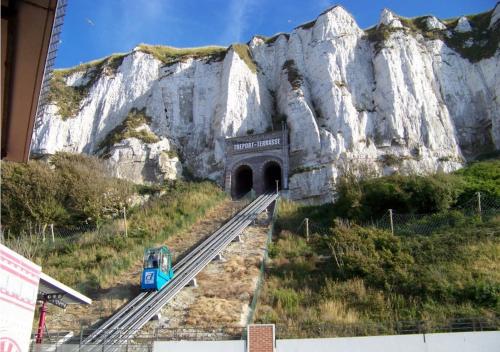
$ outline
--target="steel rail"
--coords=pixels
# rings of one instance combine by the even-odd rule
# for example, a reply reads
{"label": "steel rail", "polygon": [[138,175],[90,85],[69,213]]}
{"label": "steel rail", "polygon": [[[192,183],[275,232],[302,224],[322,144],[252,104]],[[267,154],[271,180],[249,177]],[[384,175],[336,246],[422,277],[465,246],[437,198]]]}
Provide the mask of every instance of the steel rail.
{"label": "steel rail", "polygon": [[110,338],[109,345],[129,337],[131,331],[134,333],[146,323],[169,301],[194,277],[224,248],[253,221],[254,218],[275,200],[276,196],[271,194],[263,198],[263,202],[257,208],[255,212],[241,219],[242,220],[234,230],[222,236],[216,246],[204,250],[193,264],[189,271],[180,274],[167,290],[163,291],[159,298],[151,302],[154,304],[145,306],[140,312],[139,316],[131,317],[132,325],[120,329],[120,333],[116,334]]}
{"label": "steel rail", "polygon": [[[112,325],[116,323],[125,313],[128,313],[135,308],[145,304],[141,300],[149,298],[146,296],[153,296],[155,292],[142,292],[128,303],[109,319],[104,324],[100,326],[81,342],[84,344],[88,344],[97,339],[94,343],[98,343],[103,338],[99,338],[99,335],[104,334],[109,331]],[[221,232],[231,225],[231,221],[235,218],[233,217],[215,232],[183,258],[173,266],[174,272],[180,270],[183,265],[196,254],[200,247],[204,246]],[[249,206],[251,203],[237,214],[244,212]]]}
{"label": "steel rail", "polygon": [[[233,232],[223,237],[222,243],[216,248],[211,251],[204,252],[202,258],[193,264],[193,268],[187,273],[185,275],[175,287],[173,286],[155,301],[153,302],[153,306],[147,306],[148,309],[143,311],[141,316],[138,320],[134,320],[132,325],[125,330],[125,334],[120,334],[122,335],[120,339],[128,339],[144,325],[167,303],[194,277],[210,263],[217,254],[230,243],[237,235],[241,234],[246,227],[253,221],[253,217],[249,217]],[[261,212],[275,200],[277,196],[271,196],[258,212],[255,213],[255,216]],[[111,341],[111,343],[117,342],[116,339],[115,341]]]}
{"label": "steel rail", "polygon": [[277,198],[277,194],[264,194],[253,201],[194,249],[185,257],[174,266],[175,275],[169,285],[162,290],[153,292],[142,292],[82,342],[84,345],[101,343],[112,344],[122,339],[125,331],[128,336],[133,335],[137,329],[141,327],[184,287],[221,251],[254,220],[256,216],[271,204]]}
{"label": "steel rail", "polygon": [[128,338],[137,331],[146,323],[171,299],[195,277],[197,273],[203,269],[213,258],[252,222],[255,217],[274,201],[277,195],[273,194],[265,194],[260,197],[254,202],[255,206],[248,212],[238,218],[233,230],[218,237],[216,242],[209,248],[204,247],[199,257],[195,257],[187,272],[177,273],[166,288],[157,292],[154,299],[150,299],[151,303],[143,305],[137,310],[123,319],[121,326],[112,333],[105,342],[106,345],[111,345]]}
{"label": "steel rail", "polygon": [[[213,241],[217,240],[219,234],[223,231],[229,227],[233,226],[235,221],[234,218],[238,216],[243,216],[252,211],[253,207],[247,206],[228,222],[198,246],[192,251],[191,251],[189,255],[174,266],[175,275],[179,275],[184,270],[184,266],[188,259],[193,258],[193,254],[197,254],[197,251],[202,250]],[[146,304],[156,296],[157,292],[153,292],[148,296],[144,297],[144,301],[137,305],[132,305],[126,308],[131,311],[126,313],[132,314]],[[126,318],[125,316],[124,318],[116,323],[117,326],[113,326],[113,330],[120,328]],[[94,343],[98,343],[107,336],[103,336],[105,337],[98,338]],[[120,316],[127,312],[123,311]],[[87,340],[84,342],[87,343],[91,341]],[[94,340],[97,336],[93,336]]]}

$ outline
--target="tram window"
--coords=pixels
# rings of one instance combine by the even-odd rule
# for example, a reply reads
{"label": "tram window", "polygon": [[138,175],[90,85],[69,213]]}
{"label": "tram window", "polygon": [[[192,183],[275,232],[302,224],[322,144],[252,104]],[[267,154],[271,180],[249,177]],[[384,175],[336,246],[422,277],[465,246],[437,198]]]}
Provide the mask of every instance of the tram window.
{"label": "tram window", "polygon": [[150,268],[158,268],[158,254],[153,252],[151,252],[148,257],[146,263],[145,267],[149,269]]}

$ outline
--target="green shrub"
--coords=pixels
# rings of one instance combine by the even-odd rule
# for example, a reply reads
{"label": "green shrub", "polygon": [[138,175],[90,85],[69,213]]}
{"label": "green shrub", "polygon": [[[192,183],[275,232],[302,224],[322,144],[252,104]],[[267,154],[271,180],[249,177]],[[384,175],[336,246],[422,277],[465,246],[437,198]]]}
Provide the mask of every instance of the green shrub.
{"label": "green shrub", "polygon": [[65,197],[64,192],[61,188],[62,179],[60,175],[52,170],[48,164],[38,161],[31,161],[26,164],[8,162],[2,162],[1,212],[2,216],[2,225],[14,231],[16,231],[30,223],[37,223],[44,224],[56,222],[65,222],[69,216],[68,211],[64,208],[63,203]]}
{"label": "green shrub", "polygon": [[96,158],[66,153],[57,153],[46,163],[39,161],[31,161],[26,164],[22,164],[7,162],[2,162],[2,225],[11,229],[14,233],[29,224],[45,224],[54,223],[68,226],[78,224],[85,221],[95,223],[115,214],[123,207],[127,205],[127,201],[132,192],[131,185],[126,181],[110,177],[102,162]]}
{"label": "green shrub", "polygon": [[430,176],[409,176],[395,175],[377,178],[356,180],[351,177],[340,178],[336,187],[338,199],[335,206],[340,216],[355,219],[367,220],[380,218],[389,208],[400,213],[424,213],[444,211],[454,204],[462,190],[463,184],[460,178],[453,175],[437,174]]}
{"label": "green shrub", "polygon": [[97,223],[102,221],[106,218],[116,215],[123,207],[127,206],[127,201],[132,193],[133,189],[131,185],[128,181],[110,177],[103,163],[99,159],[82,155],[63,153],[57,153],[51,158],[50,163],[54,166],[54,171],[60,175],[61,179],[61,186],[65,193],[65,198],[64,205],[72,215],[73,222],[85,221],[89,222]]}
{"label": "green shrub", "polygon": [[155,143],[159,141],[159,138],[154,133],[144,129],[138,130],[139,127],[151,124],[151,117],[146,114],[146,107],[140,110],[136,108],[132,108],[127,115],[123,122],[108,133],[104,139],[99,143],[98,150],[101,150],[101,154],[106,154],[112,146],[128,138],[136,138],[146,143]]}
{"label": "green shrub", "polygon": [[460,195],[461,200],[466,201],[475,195],[475,193],[480,192],[485,195],[500,197],[500,159],[492,160],[478,162],[474,162],[466,167],[455,172],[455,174],[462,178],[464,181],[464,192]]}
{"label": "green shrub", "polygon": [[296,291],[292,289],[284,288],[277,288],[272,293],[272,300],[275,306],[278,306],[290,312],[295,311],[298,307],[300,302],[300,298]]}

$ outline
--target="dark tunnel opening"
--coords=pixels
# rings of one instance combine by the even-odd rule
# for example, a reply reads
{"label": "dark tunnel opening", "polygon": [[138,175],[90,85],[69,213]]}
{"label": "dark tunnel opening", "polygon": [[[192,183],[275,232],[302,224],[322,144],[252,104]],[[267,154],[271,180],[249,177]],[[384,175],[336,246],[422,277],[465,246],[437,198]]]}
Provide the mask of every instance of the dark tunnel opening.
{"label": "dark tunnel opening", "polygon": [[276,179],[278,182],[278,188],[280,191],[282,187],[281,183],[282,177],[281,172],[281,168],[279,164],[275,162],[270,162],[265,165],[264,172],[264,192],[271,192],[276,191]]}
{"label": "dark tunnel opening", "polygon": [[250,167],[246,165],[242,165],[236,170],[235,174],[235,178],[234,183],[235,181],[234,196],[239,198],[250,192],[253,187],[253,173]]}

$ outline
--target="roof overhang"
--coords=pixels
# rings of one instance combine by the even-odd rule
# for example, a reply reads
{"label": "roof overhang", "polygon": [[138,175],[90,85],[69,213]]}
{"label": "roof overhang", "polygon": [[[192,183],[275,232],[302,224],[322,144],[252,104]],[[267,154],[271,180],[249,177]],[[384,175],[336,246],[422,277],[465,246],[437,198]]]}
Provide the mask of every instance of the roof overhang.
{"label": "roof overhang", "polygon": [[39,98],[45,89],[42,84],[47,85],[50,73],[48,69],[53,63],[59,38],[53,38],[51,45],[51,37],[56,27],[60,29],[62,18],[55,22],[58,9],[58,3],[65,5],[65,0],[2,0],[2,65],[1,70],[2,92],[1,115],[2,119],[1,148],[1,155],[2,159],[13,161],[28,161],[29,152],[35,119],[39,105]]}
{"label": "roof overhang", "polygon": [[[49,302],[57,305],[78,304],[84,304],[89,305],[93,302],[91,299],[51,277],[41,272],[38,290],[39,296],[41,295],[48,299]],[[57,304],[60,302],[61,304]]]}

